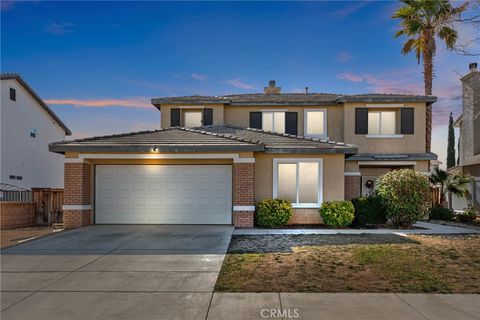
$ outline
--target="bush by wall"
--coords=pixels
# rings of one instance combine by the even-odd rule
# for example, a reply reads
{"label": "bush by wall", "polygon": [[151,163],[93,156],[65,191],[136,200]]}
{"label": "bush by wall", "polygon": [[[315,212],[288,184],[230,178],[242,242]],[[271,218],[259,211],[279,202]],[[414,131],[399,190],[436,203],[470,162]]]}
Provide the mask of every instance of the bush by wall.
{"label": "bush by wall", "polygon": [[476,207],[469,207],[462,213],[461,213],[457,216],[457,220],[461,222],[471,223],[476,221],[477,218],[480,217],[480,209]]}
{"label": "bush by wall", "polygon": [[427,177],[411,169],[400,169],[391,171],[377,179],[375,187],[375,194],[379,197],[387,212],[387,217],[393,227],[409,227],[418,220],[427,216],[431,205],[431,193],[430,184]]}
{"label": "bush by wall", "polygon": [[282,226],[287,224],[290,219],[292,215],[292,206],[290,202],[286,200],[276,199],[264,199],[257,205],[255,217],[255,222],[257,226],[265,227],[269,228]]}
{"label": "bush by wall", "polygon": [[442,220],[449,221],[454,220],[455,216],[454,212],[451,209],[443,207],[432,207],[430,210],[429,215],[429,219]]}
{"label": "bush by wall", "polygon": [[326,225],[332,227],[336,228],[341,227],[345,227],[351,224],[354,218],[354,207],[351,201],[331,201],[329,202],[324,202],[321,207],[319,211],[323,221]]}
{"label": "bush by wall", "polygon": [[365,227],[369,225],[385,224],[387,221],[387,214],[382,205],[381,199],[374,195],[370,196],[363,196],[353,199],[352,203],[355,209],[354,215],[355,215],[352,225],[356,227]]}

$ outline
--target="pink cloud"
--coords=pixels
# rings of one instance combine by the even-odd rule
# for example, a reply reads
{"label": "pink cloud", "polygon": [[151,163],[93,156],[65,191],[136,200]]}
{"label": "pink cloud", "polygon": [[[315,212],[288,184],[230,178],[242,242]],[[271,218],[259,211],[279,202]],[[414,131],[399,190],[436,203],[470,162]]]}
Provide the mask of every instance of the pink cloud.
{"label": "pink cloud", "polygon": [[248,90],[250,89],[254,89],[254,86],[249,84],[244,83],[241,78],[236,78],[238,79],[234,79],[226,81],[226,83],[232,86],[240,89],[244,89]]}
{"label": "pink cloud", "polygon": [[364,80],[364,79],[361,75],[354,73],[350,72],[347,72],[337,75],[338,80],[339,79],[348,81],[353,82],[363,82]]}
{"label": "pink cloud", "polygon": [[140,108],[153,108],[149,98],[138,97],[140,98],[118,99],[90,99],[86,100],[80,99],[48,99],[44,101],[48,104],[57,105],[73,105],[77,107],[90,107],[94,108],[111,107],[117,107]]}

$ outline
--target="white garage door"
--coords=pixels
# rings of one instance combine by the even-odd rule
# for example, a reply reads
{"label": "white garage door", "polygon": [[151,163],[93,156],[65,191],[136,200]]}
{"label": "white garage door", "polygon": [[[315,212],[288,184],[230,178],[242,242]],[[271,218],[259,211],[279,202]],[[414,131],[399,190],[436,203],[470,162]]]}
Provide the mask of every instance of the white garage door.
{"label": "white garage door", "polygon": [[232,169],[230,165],[96,165],[95,211],[95,223],[100,224],[231,224],[232,198]]}

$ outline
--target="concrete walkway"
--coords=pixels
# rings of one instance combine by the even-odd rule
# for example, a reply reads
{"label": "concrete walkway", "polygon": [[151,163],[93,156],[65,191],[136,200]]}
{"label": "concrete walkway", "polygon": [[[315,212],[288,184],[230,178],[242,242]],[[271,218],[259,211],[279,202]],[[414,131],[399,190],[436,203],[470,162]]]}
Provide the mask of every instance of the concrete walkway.
{"label": "concrete walkway", "polygon": [[215,293],[210,306],[207,319],[212,320],[228,319],[232,320],[255,319],[279,319],[346,320],[458,320],[469,320],[478,319],[480,312],[480,295],[453,295],[431,294],[399,294],[387,293],[383,294],[369,293]]}
{"label": "concrete walkway", "polygon": [[417,222],[414,226],[418,227],[423,229],[265,229],[257,228],[235,229],[233,235],[252,235],[281,234],[358,234],[395,234],[399,235],[416,234],[426,234],[424,235],[433,234],[443,235],[466,234],[480,234],[480,230],[453,226],[443,225],[425,222]]}

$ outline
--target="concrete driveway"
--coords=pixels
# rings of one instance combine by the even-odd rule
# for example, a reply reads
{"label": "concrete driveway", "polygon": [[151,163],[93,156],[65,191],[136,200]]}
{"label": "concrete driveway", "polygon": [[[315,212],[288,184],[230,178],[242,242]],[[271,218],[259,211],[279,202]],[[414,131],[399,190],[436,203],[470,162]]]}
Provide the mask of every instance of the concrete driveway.
{"label": "concrete driveway", "polygon": [[227,226],[153,225],[98,225],[65,232],[6,249],[1,251],[1,319],[8,319],[145,319],[205,319],[213,294],[213,289],[233,232],[233,227]]}

